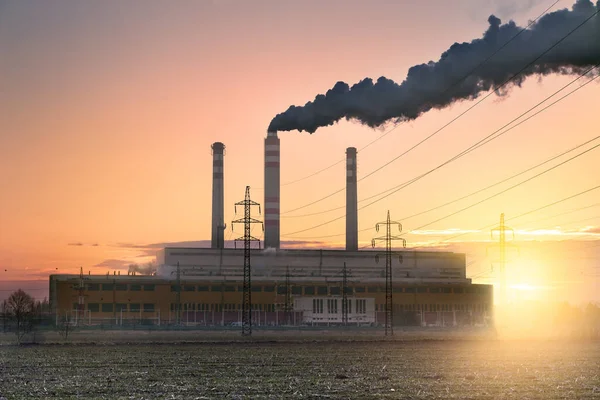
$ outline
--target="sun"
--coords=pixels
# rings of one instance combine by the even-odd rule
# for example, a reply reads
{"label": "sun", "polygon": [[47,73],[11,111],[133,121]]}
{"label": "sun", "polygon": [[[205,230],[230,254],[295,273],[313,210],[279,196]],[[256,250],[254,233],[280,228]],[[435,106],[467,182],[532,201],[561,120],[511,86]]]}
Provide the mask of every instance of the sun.
{"label": "sun", "polygon": [[534,291],[538,289],[534,286],[530,284],[524,283],[520,283],[518,284],[513,284],[508,287],[511,289],[521,291]]}

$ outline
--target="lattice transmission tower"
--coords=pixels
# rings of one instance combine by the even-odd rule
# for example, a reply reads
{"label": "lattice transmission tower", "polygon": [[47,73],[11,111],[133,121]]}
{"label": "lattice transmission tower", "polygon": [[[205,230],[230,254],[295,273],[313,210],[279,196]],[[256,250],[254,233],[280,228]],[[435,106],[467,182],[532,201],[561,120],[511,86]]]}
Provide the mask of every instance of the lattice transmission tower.
{"label": "lattice transmission tower", "polygon": [[178,260],[176,267],[176,321],[176,325],[180,326],[182,322],[181,315],[181,289],[182,291],[181,284],[181,273],[180,264]]}
{"label": "lattice transmission tower", "polygon": [[284,314],[285,325],[291,325],[292,321],[291,322],[292,317],[291,315],[293,307],[292,304],[291,287],[292,287],[290,278],[289,265],[286,269],[285,290]]}
{"label": "lattice transmission tower", "polygon": [[349,290],[347,282],[348,271],[347,270],[346,262],[344,262],[342,273],[342,324],[347,327],[348,319],[348,300],[347,295]]}
{"label": "lattice transmission tower", "polygon": [[[508,293],[506,271],[507,258],[506,253],[507,247],[516,247],[515,245],[507,243],[506,233],[509,232],[512,236],[512,241],[515,238],[513,229],[505,225],[505,217],[503,212],[500,217],[500,224],[491,230],[491,238],[494,239],[496,234],[498,237],[499,243],[493,247],[499,247],[499,258],[497,261],[500,266],[500,294],[499,303],[504,305],[508,303]],[[493,269],[493,262],[492,264],[492,271]]]}
{"label": "lattice transmission tower", "polygon": [[84,278],[83,269],[84,268],[80,267],[79,281],[75,287],[78,292],[78,297],[77,308],[75,309],[76,313],[75,324],[79,326],[81,320],[82,322],[85,314],[85,285]]}
{"label": "lattice transmission tower", "polygon": [[244,217],[236,220],[232,221],[232,231],[234,224],[244,224],[244,236],[235,239],[235,246],[237,249],[237,241],[244,241],[244,264],[243,271],[244,279],[243,286],[242,309],[242,336],[250,336],[252,332],[252,315],[251,286],[251,246],[252,242],[258,242],[258,247],[260,250],[260,239],[256,238],[251,235],[251,224],[261,224],[264,232],[264,226],[262,222],[251,217],[251,210],[252,206],[257,206],[260,214],[260,204],[250,199],[250,187],[246,185],[245,196],[245,200],[235,203],[235,212],[237,216],[237,206],[244,206]]}
{"label": "lattice transmission tower", "polygon": [[[396,225],[401,233],[402,231],[402,223],[391,220],[389,210],[387,211],[387,221],[376,223],[376,231],[379,233],[380,225],[384,225],[386,230],[385,236],[377,237],[372,239],[372,247],[374,248],[378,241],[385,241],[386,249],[384,254],[386,259],[385,276],[386,280],[385,297],[385,336],[393,335],[393,301],[392,278],[392,255],[399,254],[399,262],[402,263],[403,259],[401,253],[392,251],[392,241],[398,240],[402,242],[402,247],[406,247],[406,240],[399,236],[392,235],[392,226]],[[375,255],[377,263],[379,259],[379,255]]]}

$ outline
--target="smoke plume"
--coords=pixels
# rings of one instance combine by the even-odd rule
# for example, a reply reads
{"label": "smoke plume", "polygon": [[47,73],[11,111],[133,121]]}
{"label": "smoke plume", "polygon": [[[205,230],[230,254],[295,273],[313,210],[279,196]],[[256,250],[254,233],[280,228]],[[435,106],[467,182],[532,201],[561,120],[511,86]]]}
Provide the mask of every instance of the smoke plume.
{"label": "smoke plume", "polygon": [[[600,1],[595,5],[589,0],[578,0],[571,10],[563,9],[544,15],[531,27],[519,34],[522,29],[512,21],[502,24],[499,18],[492,15],[488,19],[489,27],[482,37],[467,43],[456,43],[443,53],[437,62],[432,61],[411,67],[405,80],[400,84],[381,76],[375,83],[368,77],[350,87],[346,82],[338,82],[328,91],[302,106],[290,106],[287,111],[279,114],[271,121],[268,130],[274,132],[295,130],[313,133],[320,127],[331,125],[343,118],[357,121],[370,127],[377,127],[389,121],[396,123],[415,119],[431,109],[442,109],[458,101],[475,99],[481,94],[495,89],[498,95],[505,95],[510,86],[520,86],[526,77],[534,75],[561,74],[577,74],[600,62],[600,17],[596,15],[581,27],[525,70],[509,84],[498,90],[505,82],[600,9]],[[475,68],[516,35],[519,35],[497,54],[477,68]]]}
{"label": "smoke plume", "polygon": [[128,267],[128,274],[132,274],[151,275],[155,274],[157,270],[157,266],[154,264],[150,262],[145,265],[134,264],[130,264]]}

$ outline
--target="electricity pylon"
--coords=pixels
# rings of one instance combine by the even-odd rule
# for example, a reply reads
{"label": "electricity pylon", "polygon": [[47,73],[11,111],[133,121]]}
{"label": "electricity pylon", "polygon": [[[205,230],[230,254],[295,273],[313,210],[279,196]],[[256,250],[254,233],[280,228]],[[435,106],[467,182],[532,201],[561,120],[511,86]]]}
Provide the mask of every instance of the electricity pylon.
{"label": "electricity pylon", "polygon": [[84,268],[80,267],[80,273],[78,285],[77,283],[74,288],[78,291],[78,301],[76,309],[75,308],[76,314],[75,322],[78,327],[83,319],[85,314],[85,285],[84,278],[83,269]]}
{"label": "electricity pylon", "polygon": [[346,263],[344,262],[342,273],[343,277],[342,278],[342,323],[345,327],[348,322],[348,301],[347,294],[348,290],[347,279],[348,272],[347,271]]}
{"label": "electricity pylon", "polygon": [[[491,229],[491,237],[493,240],[496,233],[500,242],[498,244],[490,247],[499,247],[499,260],[497,261],[500,265],[500,293],[499,303],[504,305],[508,303],[508,296],[506,272],[506,262],[507,264],[506,251],[506,247],[517,247],[511,244],[507,244],[506,237],[506,233],[509,232],[512,234],[512,241],[515,238],[513,229],[505,225],[505,218],[503,212],[500,217],[500,225]],[[493,268],[493,262],[492,264],[492,270]]]}
{"label": "electricity pylon", "polygon": [[181,289],[182,291],[181,285],[181,281],[180,264],[178,260],[176,268],[176,307],[177,307],[176,312],[176,323],[178,326],[181,325]]}
{"label": "electricity pylon", "polygon": [[290,276],[289,269],[289,265],[286,269],[285,290],[284,314],[285,325],[291,325],[291,314],[293,306],[292,307],[291,286]]}
{"label": "electricity pylon", "polygon": [[[374,248],[377,241],[385,241],[386,247],[385,255],[386,259],[386,268],[385,272],[386,280],[385,307],[385,335],[393,336],[393,304],[392,275],[392,254],[398,254],[400,263],[403,261],[401,253],[393,252],[392,249],[392,241],[397,240],[401,241],[403,247],[406,247],[406,240],[399,236],[393,236],[391,232],[392,225],[398,226],[399,232],[402,232],[402,223],[390,220],[390,214],[388,209],[387,216],[387,221],[376,223],[376,231],[379,232],[380,225],[385,225],[386,231],[386,235],[372,239],[372,247]],[[380,256],[376,254],[376,261],[378,262]]]}
{"label": "electricity pylon", "polygon": [[245,200],[235,203],[235,211],[237,215],[237,205],[244,206],[244,217],[236,220],[232,221],[232,230],[235,223],[244,223],[244,236],[235,239],[235,245],[237,248],[237,241],[244,241],[244,268],[243,272],[244,276],[242,310],[242,336],[250,336],[252,332],[252,318],[251,283],[251,268],[250,257],[251,243],[254,241],[258,242],[258,246],[260,249],[260,240],[251,235],[251,224],[256,223],[260,223],[264,232],[264,226],[262,222],[251,217],[251,206],[258,206],[260,215],[260,204],[250,199],[250,187],[246,185],[245,196]]}

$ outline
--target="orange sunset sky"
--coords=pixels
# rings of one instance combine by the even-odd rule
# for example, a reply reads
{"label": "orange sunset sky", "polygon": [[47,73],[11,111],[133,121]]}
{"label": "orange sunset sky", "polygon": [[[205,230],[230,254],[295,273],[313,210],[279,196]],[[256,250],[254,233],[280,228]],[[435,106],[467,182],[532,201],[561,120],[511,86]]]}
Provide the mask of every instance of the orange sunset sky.
{"label": "orange sunset sky", "polygon": [[[263,142],[270,119],[292,105],[303,105],[341,80],[351,85],[364,78],[385,76],[401,83],[411,66],[437,59],[451,44],[481,38],[491,14],[524,26],[551,5],[553,1],[470,0],[415,2],[374,0],[286,1],[199,0],[195,1],[103,1],[92,2],[0,0],[0,279],[6,292],[25,281],[46,280],[48,273],[78,273],[80,267],[98,273],[127,269],[128,264],[150,262],[161,244],[210,240],[212,142],[225,143],[225,221],[235,219],[233,203],[243,199],[245,186],[250,185],[253,199],[263,203]],[[420,228],[538,173],[543,167],[486,191],[434,211],[412,216],[491,185],[585,142],[597,138],[600,85],[594,81],[542,113],[472,153],[359,212],[360,245],[368,245],[377,232],[371,228],[390,211],[393,218],[403,223],[409,248],[432,247],[467,253],[468,274],[476,282],[495,283],[489,227],[504,213],[522,250],[511,253],[510,280],[516,295],[584,301],[600,301],[598,286],[600,247],[600,188],[522,217],[516,216],[599,186],[600,152],[595,149],[525,184],[457,214]],[[430,111],[415,121],[373,129],[347,120],[311,133],[281,132],[281,241],[308,241],[306,247],[343,247],[345,219],[298,233],[344,214],[344,209],[305,216],[345,205],[344,192],[294,212],[286,213],[345,187],[345,165],[341,163],[308,179],[288,184],[344,159],[346,147],[358,147],[358,179],[396,157],[474,105],[468,100],[442,110]],[[491,96],[425,143],[358,184],[358,200],[375,195],[428,171],[491,133],[573,80],[572,76],[531,77],[504,97]],[[546,168],[600,143],[597,139]],[[559,1],[551,10],[572,7],[571,1]],[[226,240],[238,236],[228,228]]]}

